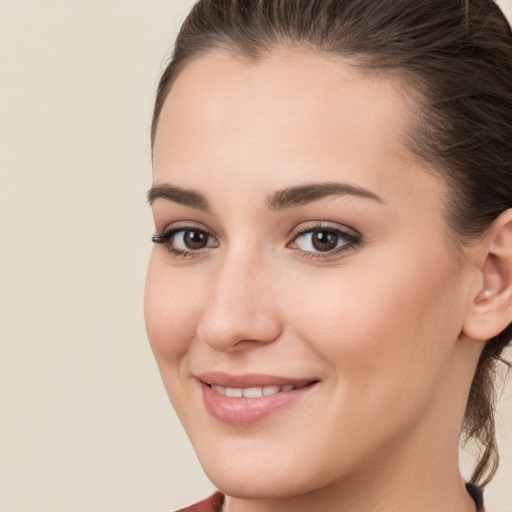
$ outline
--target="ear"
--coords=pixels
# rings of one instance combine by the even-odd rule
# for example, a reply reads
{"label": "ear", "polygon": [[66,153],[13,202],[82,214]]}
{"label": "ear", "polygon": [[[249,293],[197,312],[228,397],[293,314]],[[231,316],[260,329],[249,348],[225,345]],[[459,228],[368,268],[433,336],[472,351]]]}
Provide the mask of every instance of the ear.
{"label": "ear", "polygon": [[477,244],[475,253],[477,266],[478,278],[469,298],[471,302],[463,326],[463,333],[473,339],[485,341],[497,335],[512,322],[512,208],[504,212],[493,222],[484,238]]}

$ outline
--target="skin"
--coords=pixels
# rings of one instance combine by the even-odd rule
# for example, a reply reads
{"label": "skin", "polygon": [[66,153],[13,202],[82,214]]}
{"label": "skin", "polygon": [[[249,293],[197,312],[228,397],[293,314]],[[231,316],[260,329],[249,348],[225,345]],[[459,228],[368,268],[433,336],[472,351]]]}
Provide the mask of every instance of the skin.
{"label": "skin", "polygon": [[[458,467],[458,441],[466,399],[484,338],[497,328],[490,297],[504,290],[498,266],[487,258],[496,232],[510,220],[506,217],[483,242],[468,248],[460,248],[444,219],[445,184],[407,151],[404,135],[415,117],[406,96],[392,82],[362,74],[346,63],[296,50],[281,50],[252,65],[232,55],[215,53],[190,62],[174,83],[161,114],[154,149],[154,183],[194,190],[208,201],[209,211],[160,197],[152,202],[156,232],[192,225],[212,234],[207,247],[186,256],[171,254],[165,244],[154,245],[147,276],[145,311],[148,335],[168,394],[211,481],[228,496],[225,508],[228,512],[317,510],[328,511],[474,511],[474,504],[466,493]],[[299,400],[253,425],[232,425],[216,420],[205,408],[197,375],[212,370],[238,375],[247,373],[316,378],[319,382]],[[268,196],[288,187],[325,182],[348,183],[379,195],[379,200],[350,194],[335,194],[280,210],[268,208]],[[297,229],[317,225],[361,235],[357,244],[348,243],[342,252],[315,253],[306,234],[297,238]],[[478,326],[483,303],[487,308],[488,330]],[[486,269],[494,270],[487,280]]]}

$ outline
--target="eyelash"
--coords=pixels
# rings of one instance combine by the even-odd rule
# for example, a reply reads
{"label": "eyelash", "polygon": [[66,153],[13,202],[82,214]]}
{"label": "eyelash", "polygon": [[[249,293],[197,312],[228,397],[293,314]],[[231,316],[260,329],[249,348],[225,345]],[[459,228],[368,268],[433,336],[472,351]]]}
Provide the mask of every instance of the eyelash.
{"label": "eyelash", "polygon": [[[329,258],[340,254],[347,251],[355,249],[362,244],[362,236],[358,233],[351,233],[342,229],[331,226],[327,226],[321,223],[315,223],[317,224],[304,226],[298,229],[291,240],[286,246],[300,251],[303,257],[311,259]],[[173,245],[172,238],[177,234],[183,232],[185,236],[187,231],[211,238],[216,238],[207,230],[192,225],[190,226],[181,226],[167,229],[161,233],[156,233],[151,236],[152,243],[165,245],[170,254],[174,257],[184,259],[192,258],[201,256],[205,251],[212,247],[218,247],[218,244],[214,246],[207,246],[203,248],[186,250],[178,249]],[[344,244],[331,250],[323,252],[305,251],[299,248],[292,247],[300,237],[320,231],[332,234],[339,238],[346,240]]]}
{"label": "eyelash", "polygon": [[195,250],[186,250],[178,249],[173,246],[172,239],[175,235],[182,232],[185,234],[187,231],[197,233],[201,235],[205,235],[210,238],[214,236],[206,230],[192,225],[193,226],[181,226],[173,228],[170,228],[161,233],[156,233],[151,236],[152,243],[165,245],[166,248],[172,256],[183,259],[201,256],[203,252],[208,249],[204,248]]}
{"label": "eyelash", "polygon": [[321,223],[316,223],[313,225],[307,225],[299,228],[291,241],[286,245],[289,247],[296,242],[299,238],[311,233],[312,234],[316,232],[326,232],[334,235],[341,239],[347,240],[344,244],[331,250],[323,252],[321,251],[317,252],[300,250],[303,256],[310,259],[316,259],[333,257],[350,250],[354,250],[362,244],[362,238],[360,234],[354,231],[354,233],[335,227]]}

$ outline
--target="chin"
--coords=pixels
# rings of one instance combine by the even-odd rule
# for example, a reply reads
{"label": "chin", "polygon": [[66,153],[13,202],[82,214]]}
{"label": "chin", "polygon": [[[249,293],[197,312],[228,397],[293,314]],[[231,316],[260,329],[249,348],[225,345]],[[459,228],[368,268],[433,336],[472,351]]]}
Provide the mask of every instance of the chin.
{"label": "chin", "polygon": [[277,478],[267,475],[261,473],[255,474],[251,472],[245,474],[240,472],[220,470],[217,468],[212,472],[206,472],[208,477],[219,491],[227,495],[235,498],[260,500],[265,499],[272,499],[274,500],[285,499],[307,493],[314,490],[315,486],[295,479],[293,472],[287,471],[285,475]]}
{"label": "chin", "polygon": [[326,475],[332,475],[332,468],[325,468],[310,457],[305,460],[301,455],[301,449],[285,451],[273,448],[272,443],[268,441],[266,448],[254,449],[238,447],[234,450],[222,451],[222,454],[204,454],[198,452],[199,458],[206,475],[218,490],[231,497],[242,499],[286,499],[310,493],[330,484]]}

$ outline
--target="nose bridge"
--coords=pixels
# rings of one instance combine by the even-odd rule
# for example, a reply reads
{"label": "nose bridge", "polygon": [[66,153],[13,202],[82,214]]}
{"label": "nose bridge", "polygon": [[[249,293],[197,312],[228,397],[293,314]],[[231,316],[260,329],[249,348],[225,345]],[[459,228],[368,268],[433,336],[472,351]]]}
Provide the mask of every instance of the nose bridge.
{"label": "nose bridge", "polygon": [[241,247],[230,249],[219,262],[214,282],[198,328],[198,333],[201,339],[217,350],[228,350],[236,346],[242,341],[266,343],[273,341],[278,337],[280,330],[279,314],[272,298],[271,275],[271,270],[261,254]]}

